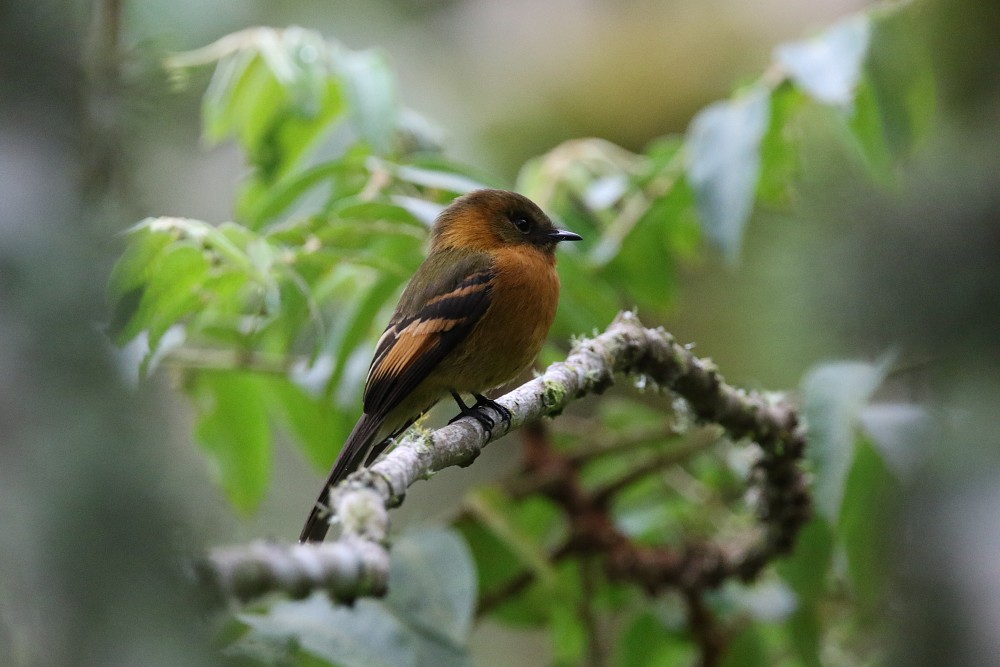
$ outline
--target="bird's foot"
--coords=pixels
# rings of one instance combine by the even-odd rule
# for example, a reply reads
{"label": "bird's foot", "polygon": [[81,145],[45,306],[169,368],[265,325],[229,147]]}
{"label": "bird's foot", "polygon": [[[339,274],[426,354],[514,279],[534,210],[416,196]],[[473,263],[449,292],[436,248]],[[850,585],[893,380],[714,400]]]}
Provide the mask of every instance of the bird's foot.
{"label": "bird's foot", "polygon": [[510,410],[481,394],[472,394],[476,399],[476,403],[468,407],[456,392],[451,392],[461,412],[448,423],[450,424],[464,417],[471,417],[480,423],[488,438],[492,438],[492,429],[497,423],[493,418],[484,412],[483,408],[491,408],[500,415],[500,424],[505,425],[505,431],[510,429],[512,414]]}

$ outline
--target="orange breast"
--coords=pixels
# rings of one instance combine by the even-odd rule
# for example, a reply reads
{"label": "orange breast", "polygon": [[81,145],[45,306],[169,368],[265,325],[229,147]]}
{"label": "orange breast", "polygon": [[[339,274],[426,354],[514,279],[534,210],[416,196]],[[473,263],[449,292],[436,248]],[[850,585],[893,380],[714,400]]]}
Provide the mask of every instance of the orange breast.
{"label": "orange breast", "polygon": [[554,256],[532,247],[519,246],[494,251],[496,275],[489,308],[466,340],[442,362],[439,376],[443,384],[462,392],[483,392],[512,380],[532,363],[543,345],[555,315],[559,296],[559,280],[555,268]]}

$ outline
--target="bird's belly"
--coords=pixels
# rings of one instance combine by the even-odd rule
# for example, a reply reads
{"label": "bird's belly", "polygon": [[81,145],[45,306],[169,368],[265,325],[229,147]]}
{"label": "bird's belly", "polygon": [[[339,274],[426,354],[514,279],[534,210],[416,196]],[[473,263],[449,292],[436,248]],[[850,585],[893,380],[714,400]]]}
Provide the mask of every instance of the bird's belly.
{"label": "bird's belly", "polygon": [[443,389],[471,393],[479,393],[506,383],[514,379],[535,360],[544,342],[555,315],[558,302],[559,282],[554,266],[543,258],[528,257],[502,263],[497,279],[498,284],[491,294],[491,305],[479,323],[462,343],[441,364],[441,380],[448,385]]}

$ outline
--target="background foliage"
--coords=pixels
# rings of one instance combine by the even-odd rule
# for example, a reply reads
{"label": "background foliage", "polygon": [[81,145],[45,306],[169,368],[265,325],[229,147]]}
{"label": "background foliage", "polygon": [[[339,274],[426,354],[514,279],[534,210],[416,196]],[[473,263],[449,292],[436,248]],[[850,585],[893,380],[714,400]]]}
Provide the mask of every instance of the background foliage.
{"label": "background foliage", "polygon": [[[727,664],[959,664],[983,639],[969,629],[948,645],[955,648],[944,662],[934,662],[935,638],[896,648],[889,639],[899,629],[935,626],[935,614],[960,604],[969,577],[985,589],[979,562],[990,467],[962,463],[980,459],[974,444],[990,434],[996,300],[979,286],[994,272],[988,250],[996,247],[991,153],[976,132],[990,123],[990,77],[974,63],[988,61],[989,8],[946,14],[934,5],[877,6],[773,51],[772,62],[726,98],[693,114],[686,133],[652,138],[630,150],[601,139],[572,139],[523,164],[508,180],[446,150],[439,129],[403,104],[392,68],[384,52],[357,51],[314,31],[253,28],[169,59],[171,83],[205,91],[201,118],[208,142],[235,141],[247,161],[230,223],[158,216],[132,226],[111,276],[111,333],[144,378],[166,365],[193,409],[192,430],[232,505],[254,512],[277,482],[274,443],[286,436],[318,470],[330,462],[358,412],[360,386],[374,340],[405,280],[421,260],[428,223],[457,194],[479,185],[516,187],[586,238],[579,248],[560,253],[565,290],[545,361],[558,358],[568,338],[606,325],[619,308],[637,306],[646,323],[670,322],[683,312],[685,272],[731,275],[713,255],[734,267],[743,256],[764,266],[811,245],[774,243],[776,232],[817,239],[810,281],[735,308],[750,308],[749,323],[784,308],[799,329],[768,331],[793,350],[808,349],[816,329],[845,331],[845,343],[836,347],[866,360],[819,363],[801,373],[799,391],[811,430],[816,515],[795,553],[754,586],[729,583],[707,600],[714,628],[725,637]],[[566,530],[560,512],[541,497],[517,491],[516,476],[468,492],[458,512],[449,512],[458,532],[410,531],[395,542],[392,596],[346,610],[320,599],[275,602],[239,612],[222,632],[223,651],[235,662],[369,664],[469,664],[478,591],[481,603],[523,571],[534,583],[481,609],[480,625],[495,622],[545,636],[552,663],[652,665],[695,661],[703,648],[689,614],[678,596],[645,597],[641,591],[602,580],[593,562],[549,558]],[[190,518],[173,518],[177,499],[163,491],[174,483],[182,496],[188,475],[165,468],[154,452],[160,435],[141,422],[158,409],[107,410],[130,405],[106,362],[62,365],[62,400],[69,438],[106,444],[74,448],[70,456],[57,422],[38,428],[30,411],[9,410],[26,444],[4,453],[6,506],[48,508],[11,513],[12,538],[5,561],[17,576],[4,583],[4,598],[37,598],[36,616],[61,607],[69,616],[94,609],[127,619],[124,591],[64,596],[48,572],[66,572],[67,582],[103,562],[102,543],[72,540],[79,517],[100,518],[99,534],[142,550],[163,576],[133,573],[146,584],[139,597],[162,600],[162,631],[154,625],[131,637],[126,648],[111,631],[73,634],[81,625],[51,624],[80,654],[99,663],[118,645],[122,655],[148,655],[163,637],[201,636],[206,628],[189,629],[169,564],[176,562],[177,544],[165,544],[164,531],[191,537]],[[751,520],[741,497],[748,462],[738,444],[711,437],[678,465],[656,471],[622,490],[613,507],[615,519],[634,539],[663,543],[739,534]],[[554,422],[552,438],[569,453],[612,443],[613,454],[585,459],[584,476],[596,488],[704,435],[670,398],[641,387],[606,396]],[[91,242],[79,229],[50,245],[12,244],[5,296],[33,330],[46,331],[36,344],[69,357],[77,348],[98,349],[95,337],[57,338],[93,316],[93,276],[74,250]],[[5,604],[0,658],[34,665],[61,661],[59,640],[42,645]],[[114,145],[100,102],[136,92],[116,89],[114,75],[95,66],[84,137],[100,146]],[[115,182],[93,148],[83,170],[91,219],[122,219],[114,207]],[[75,285],[53,299],[31,277],[37,256],[60,268],[55,286]],[[173,641],[163,664],[213,663],[213,654]],[[37,474],[66,501],[26,506]],[[936,26],[955,26],[986,58],[968,58]],[[944,586],[942,611],[923,613],[911,602]],[[965,577],[946,573],[951,552],[969,553]],[[98,39],[93,60],[108,65],[116,50]],[[951,483],[970,479],[966,499],[950,496]],[[779,341],[768,352],[784,379]]]}

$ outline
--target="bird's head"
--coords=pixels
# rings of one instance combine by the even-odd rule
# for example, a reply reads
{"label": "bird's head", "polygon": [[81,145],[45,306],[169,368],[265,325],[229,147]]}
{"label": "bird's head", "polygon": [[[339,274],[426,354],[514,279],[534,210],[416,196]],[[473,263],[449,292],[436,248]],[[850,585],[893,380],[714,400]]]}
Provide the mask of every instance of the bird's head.
{"label": "bird's head", "polygon": [[457,199],[438,216],[433,233],[432,248],[438,249],[451,247],[487,251],[505,247],[524,245],[552,253],[559,242],[581,240],[580,236],[572,232],[557,229],[543,211],[531,200],[514,192],[490,189],[475,190]]}

